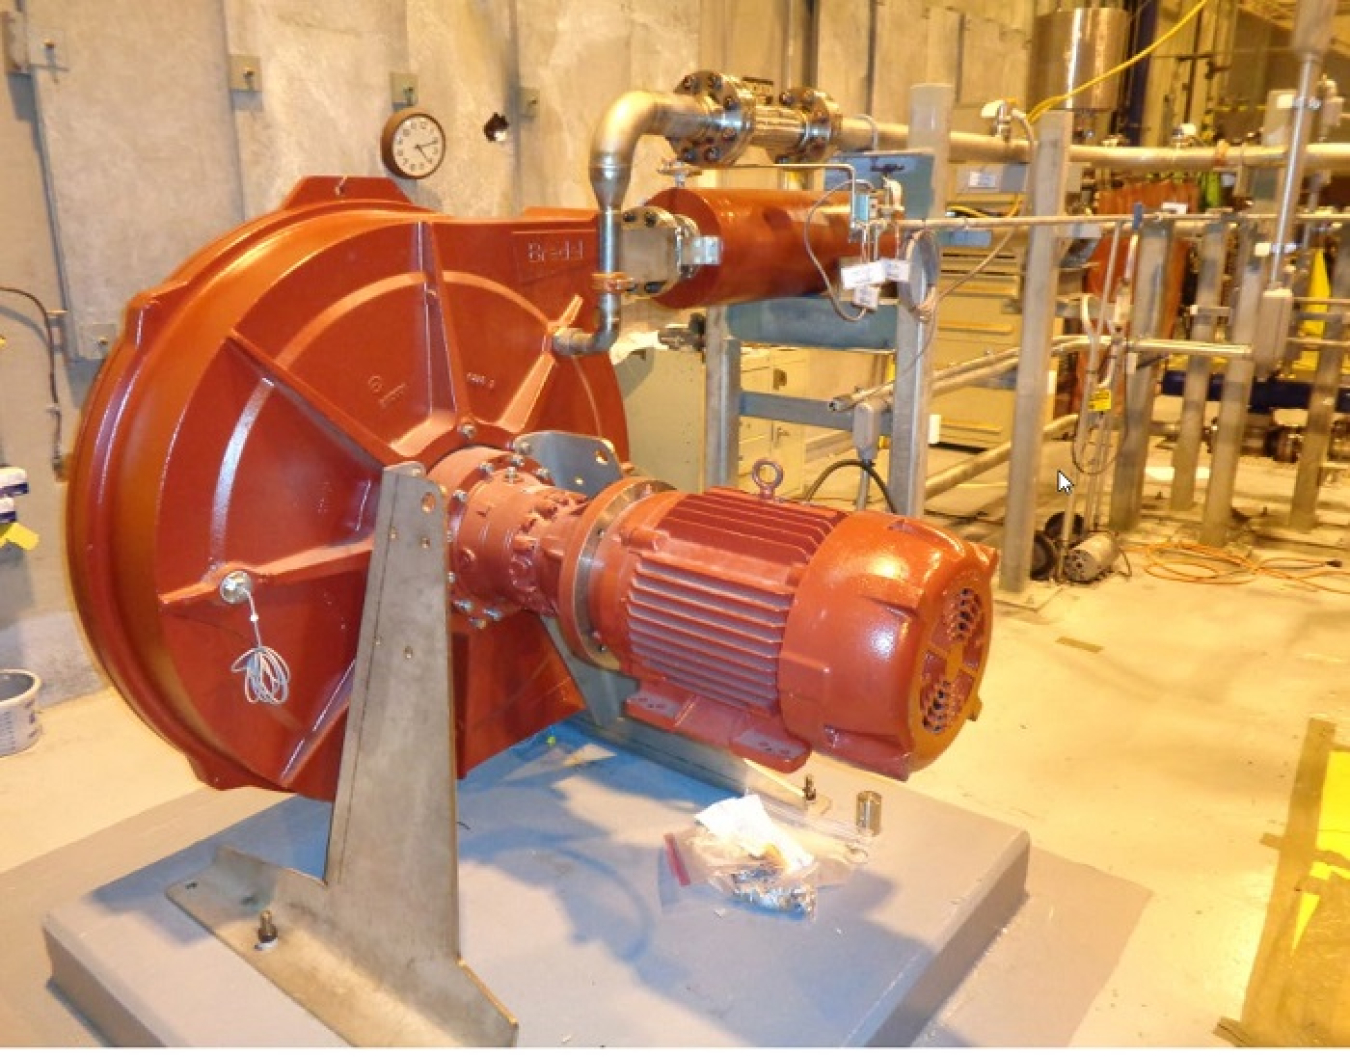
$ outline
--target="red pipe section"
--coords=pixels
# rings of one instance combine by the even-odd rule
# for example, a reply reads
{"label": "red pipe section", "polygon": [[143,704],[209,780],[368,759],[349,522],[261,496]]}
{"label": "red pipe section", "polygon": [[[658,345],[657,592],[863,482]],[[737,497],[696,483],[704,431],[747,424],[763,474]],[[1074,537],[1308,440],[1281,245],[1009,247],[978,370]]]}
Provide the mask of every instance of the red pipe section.
{"label": "red pipe section", "polygon": [[721,264],[701,267],[695,275],[654,300],[668,308],[684,308],[712,304],[725,304],[819,292],[825,288],[824,278],[806,250],[806,240],[827,274],[836,274],[840,258],[858,254],[859,244],[849,242],[847,196],[842,192],[811,213],[820,193],[782,190],[670,188],[659,193],[646,204],[693,219],[702,237],[717,237],[721,243]]}

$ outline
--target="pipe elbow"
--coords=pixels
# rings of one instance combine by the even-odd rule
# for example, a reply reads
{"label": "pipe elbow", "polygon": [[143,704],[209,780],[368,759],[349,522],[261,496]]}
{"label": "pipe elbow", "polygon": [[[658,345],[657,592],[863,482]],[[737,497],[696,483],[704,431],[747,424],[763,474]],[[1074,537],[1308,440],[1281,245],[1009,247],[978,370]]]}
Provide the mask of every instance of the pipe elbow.
{"label": "pipe elbow", "polygon": [[598,206],[603,210],[618,210],[621,206],[630,182],[634,156],[640,139],[655,127],[659,108],[657,97],[652,93],[644,91],[629,91],[613,102],[602,117],[593,136],[589,164],[589,174]]}
{"label": "pipe elbow", "polygon": [[552,351],[563,356],[581,356],[607,353],[617,340],[619,329],[618,324],[601,325],[597,330],[589,332],[579,328],[563,328],[555,331],[552,337]]}
{"label": "pipe elbow", "polygon": [[634,158],[639,141],[646,135],[684,135],[702,127],[714,119],[708,105],[695,97],[636,90],[625,93],[612,103],[602,117],[593,135],[590,154],[589,173],[598,206],[603,210],[620,210],[630,182]]}

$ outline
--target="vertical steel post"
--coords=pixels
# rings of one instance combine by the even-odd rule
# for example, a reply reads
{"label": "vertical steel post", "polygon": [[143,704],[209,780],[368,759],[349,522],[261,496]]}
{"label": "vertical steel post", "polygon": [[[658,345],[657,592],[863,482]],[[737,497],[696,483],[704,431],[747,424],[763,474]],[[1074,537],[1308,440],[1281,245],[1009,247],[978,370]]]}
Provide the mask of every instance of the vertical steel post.
{"label": "vertical steel post", "polygon": [[[1322,466],[1327,456],[1341,375],[1344,352],[1341,348],[1328,346],[1320,349],[1311,391],[1307,418],[1291,506],[1290,527],[1297,531],[1309,532],[1316,524],[1316,507],[1320,486]],[[1336,268],[1330,296],[1338,300],[1350,299],[1350,263]],[[1341,340],[1345,329],[1340,321],[1326,323],[1324,337],[1329,340]]]}
{"label": "vertical steel post", "polygon": [[[1183,401],[1178,434],[1172,462],[1174,472],[1170,496],[1170,509],[1176,512],[1188,511],[1193,505],[1197,470],[1212,366],[1208,358],[1193,355],[1188,360],[1183,393]],[[1223,220],[1216,220],[1206,227],[1200,243],[1200,267],[1195,300],[1195,311],[1189,337],[1198,341],[1213,341],[1216,330],[1215,318],[1211,310],[1221,305],[1228,226]]]}
{"label": "vertical steel post", "polygon": [[[1059,272],[1061,235],[1053,225],[1030,228],[1024,271],[1020,344],[1022,350],[1017,373],[1012,442],[999,586],[1008,593],[1021,594],[1029,584],[1042,445],[1042,434]],[[1072,113],[1051,110],[1039,121],[1039,137],[1028,175],[1030,215],[1053,215],[1062,212],[1067,183],[1067,159],[1072,136]]]}
{"label": "vertical steel post", "polygon": [[[1255,369],[1255,349],[1253,355],[1227,362],[1214,441],[1210,476],[1206,493],[1199,541],[1206,546],[1223,546],[1227,541],[1232,502]],[[1265,259],[1246,255],[1240,288],[1230,321],[1229,342],[1249,345],[1254,337],[1265,275]]]}
{"label": "vertical steel post", "polygon": [[[1157,371],[1156,366],[1139,367],[1132,352],[1126,355],[1124,424],[1112,482],[1109,523],[1113,530],[1123,532],[1133,530],[1139,522],[1148,456]],[[1172,226],[1151,222],[1139,229],[1134,276],[1124,277],[1132,283],[1133,301],[1130,319],[1130,334],[1133,339],[1157,336],[1164,299],[1164,280],[1171,244]]]}
{"label": "vertical steel post", "polygon": [[1286,255],[1297,246],[1291,242],[1305,166],[1305,154],[1317,114],[1317,87],[1325,54],[1330,41],[1336,4],[1335,0],[1299,0],[1291,33],[1290,50],[1300,59],[1299,78],[1289,135],[1289,156],[1280,191],[1276,226],[1271,248],[1271,265],[1268,282],[1272,289],[1284,284],[1283,266]]}
{"label": "vertical steel post", "polygon": [[[927,472],[929,419],[931,398],[931,359],[927,354],[935,337],[936,319],[922,320],[902,308],[897,313],[891,442],[887,479],[888,487],[900,513],[915,516],[922,515]],[[933,156],[932,185],[932,215],[941,216],[945,211],[951,116],[956,91],[951,85],[915,85],[911,90],[910,148],[927,151]]]}
{"label": "vertical steel post", "polygon": [[738,478],[741,383],[741,342],[730,334],[727,324],[725,307],[713,307],[708,310],[705,334],[705,402],[703,487],[735,486]]}

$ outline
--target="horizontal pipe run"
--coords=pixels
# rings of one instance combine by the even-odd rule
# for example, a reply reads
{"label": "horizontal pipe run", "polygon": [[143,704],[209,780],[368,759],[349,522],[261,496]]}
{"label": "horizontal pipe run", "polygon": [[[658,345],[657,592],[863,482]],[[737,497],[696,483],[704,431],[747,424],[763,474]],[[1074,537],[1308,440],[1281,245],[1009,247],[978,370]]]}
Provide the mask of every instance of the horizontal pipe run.
{"label": "horizontal pipe run", "polygon": [[1178,355],[1231,359],[1246,359],[1252,357],[1252,351],[1249,345],[1153,338],[1140,338],[1128,342],[1128,347],[1135,352],[1169,357]]}
{"label": "horizontal pipe run", "polygon": [[1014,371],[1017,367],[1021,350],[1014,348],[1000,353],[982,357],[935,373],[933,377],[932,396],[936,397],[971,386],[978,382]]}
{"label": "horizontal pipe run", "polygon": [[[847,432],[852,430],[853,423],[852,411],[833,411],[827,403],[817,399],[751,391],[743,391],[740,400],[740,416],[745,417],[779,421]],[[889,431],[890,412],[886,411],[883,416],[883,427]]]}
{"label": "horizontal pipe run", "polygon": [[[990,353],[935,371],[932,376],[933,396],[938,396],[970,386],[980,381],[1007,373],[1017,367],[1021,352],[1020,348],[1009,348],[996,353]],[[829,411],[836,413],[847,412],[864,400],[876,396],[890,396],[893,391],[893,383],[889,382],[867,389],[831,398],[828,403]],[[1077,338],[1060,340],[1051,349],[1053,356],[1081,347]]]}
{"label": "horizontal pipe run", "polygon": [[1311,348],[1350,348],[1350,339],[1331,339],[1295,336],[1291,336],[1286,339],[1286,344],[1305,346]]}
{"label": "horizontal pipe run", "polygon": [[[952,489],[1008,461],[1011,453],[1012,442],[1004,442],[973,457],[928,477],[925,484],[925,498],[931,499]],[[1075,426],[1078,420],[1078,413],[1073,413],[1053,420],[1044,427],[1042,433],[1047,440]]]}

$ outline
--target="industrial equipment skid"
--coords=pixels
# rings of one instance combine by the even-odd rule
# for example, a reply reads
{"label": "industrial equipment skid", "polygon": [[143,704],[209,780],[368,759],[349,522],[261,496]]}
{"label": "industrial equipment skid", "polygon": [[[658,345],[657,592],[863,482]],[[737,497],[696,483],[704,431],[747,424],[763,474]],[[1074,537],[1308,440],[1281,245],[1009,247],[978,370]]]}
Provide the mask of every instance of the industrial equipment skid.
{"label": "industrial equipment skid", "polygon": [[726,791],[571,728],[502,753],[458,784],[453,780],[442,548],[421,545],[444,523],[443,499],[414,466],[386,470],[336,807],[296,797],[244,820],[223,835],[180,850],[49,914],[44,928],[56,986],[114,1043],[179,1045],[460,1043],[553,1045],[900,1044],[911,1042],[1023,900],[1029,843],[1025,833],[824,759],[812,764],[822,802],[851,805],[862,788],[884,789],[886,823],[866,863],[846,885],[827,891],[815,920],[792,920],[743,908],[662,896],[661,838]]}

